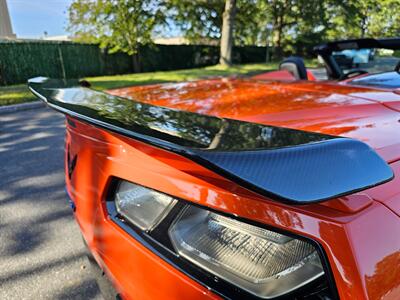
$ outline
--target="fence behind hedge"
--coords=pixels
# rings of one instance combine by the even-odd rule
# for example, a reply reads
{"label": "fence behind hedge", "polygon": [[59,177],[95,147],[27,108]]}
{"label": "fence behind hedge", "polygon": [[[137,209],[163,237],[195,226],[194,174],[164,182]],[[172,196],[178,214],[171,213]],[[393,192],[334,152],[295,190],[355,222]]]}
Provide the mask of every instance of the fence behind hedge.
{"label": "fence behind hedge", "polygon": [[[0,41],[0,85],[7,85],[26,82],[27,79],[37,76],[44,76],[56,78],[77,78],[81,77],[133,73],[134,69],[132,56],[122,53],[108,54],[107,51],[101,49],[96,45],[67,42],[32,41]],[[215,46],[185,45],[156,45],[151,47],[147,46],[140,49],[139,59],[141,72],[183,69],[217,64],[219,56],[219,48]],[[250,63],[263,62],[265,58],[265,47],[247,46],[249,47],[237,47],[233,50],[235,63]]]}

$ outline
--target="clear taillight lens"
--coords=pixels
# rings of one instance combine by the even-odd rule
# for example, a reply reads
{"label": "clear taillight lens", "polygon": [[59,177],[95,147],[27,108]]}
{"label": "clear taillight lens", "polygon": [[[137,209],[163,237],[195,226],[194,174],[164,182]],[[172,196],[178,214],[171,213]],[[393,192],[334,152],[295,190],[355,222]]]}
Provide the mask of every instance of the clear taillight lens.
{"label": "clear taillight lens", "polygon": [[271,298],[285,294],[315,279],[324,273],[317,251],[310,243],[245,223],[193,206],[187,206],[168,231],[174,247],[179,254],[195,264],[253,294],[263,298]]}
{"label": "clear taillight lens", "polygon": [[115,202],[118,213],[135,225],[141,229],[147,231],[153,229],[173,207],[177,200],[165,194],[125,181],[122,181],[117,188]]}

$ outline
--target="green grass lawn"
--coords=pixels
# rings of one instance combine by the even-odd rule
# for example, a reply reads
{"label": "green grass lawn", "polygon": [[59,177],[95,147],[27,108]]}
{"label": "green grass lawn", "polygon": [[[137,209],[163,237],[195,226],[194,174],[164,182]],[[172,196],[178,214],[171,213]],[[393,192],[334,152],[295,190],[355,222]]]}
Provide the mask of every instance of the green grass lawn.
{"label": "green grass lawn", "polygon": [[[202,68],[191,69],[170,71],[164,71],[144,73],[140,73],[123,75],[103,76],[86,78],[92,85],[94,89],[102,90],[120,87],[149,84],[170,82],[174,82],[221,76],[242,75],[251,75],[276,69],[278,65],[277,61],[272,63],[268,63],[236,65],[229,67],[224,67],[219,65]],[[0,106],[28,102],[36,100],[36,97],[32,95],[25,84],[0,87]],[[314,60],[306,61],[307,66],[313,67],[317,64]]]}
{"label": "green grass lawn", "polygon": [[162,71],[146,73],[139,73],[123,75],[105,76],[85,78],[92,84],[93,89],[105,90],[113,88],[137,85],[153,84],[158,83],[175,82],[191,80],[202,78],[208,78],[220,76],[243,75],[250,75],[260,73],[264,71],[272,70],[277,68],[278,63],[272,63],[268,64],[253,64],[237,65],[230,67],[225,67],[218,65],[209,67],[192,69],[169,71]]}
{"label": "green grass lawn", "polygon": [[38,99],[30,92],[25,84],[19,84],[21,85],[4,86],[6,87],[0,86],[0,106],[15,104],[33,101]]}

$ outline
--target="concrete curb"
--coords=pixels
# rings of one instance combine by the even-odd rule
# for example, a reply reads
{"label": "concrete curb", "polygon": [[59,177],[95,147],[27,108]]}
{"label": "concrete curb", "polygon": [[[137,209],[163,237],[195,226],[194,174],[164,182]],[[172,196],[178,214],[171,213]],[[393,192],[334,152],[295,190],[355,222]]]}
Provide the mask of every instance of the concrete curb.
{"label": "concrete curb", "polygon": [[25,103],[12,105],[2,106],[0,106],[0,114],[3,114],[15,112],[26,110],[41,108],[45,106],[45,105],[43,102],[39,101],[35,101],[33,102]]}

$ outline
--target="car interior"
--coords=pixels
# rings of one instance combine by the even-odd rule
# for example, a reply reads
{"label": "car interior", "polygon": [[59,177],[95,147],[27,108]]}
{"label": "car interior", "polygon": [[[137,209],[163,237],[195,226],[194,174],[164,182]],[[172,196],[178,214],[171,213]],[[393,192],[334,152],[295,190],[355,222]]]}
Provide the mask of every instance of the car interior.
{"label": "car interior", "polygon": [[300,57],[292,56],[285,59],[281,62],[279,66],[279,70],[283,70],[287,71],[293,75],[296,81],[297,80],[308,80],[308,76],[306,66],[305,68],[304,60]]}

